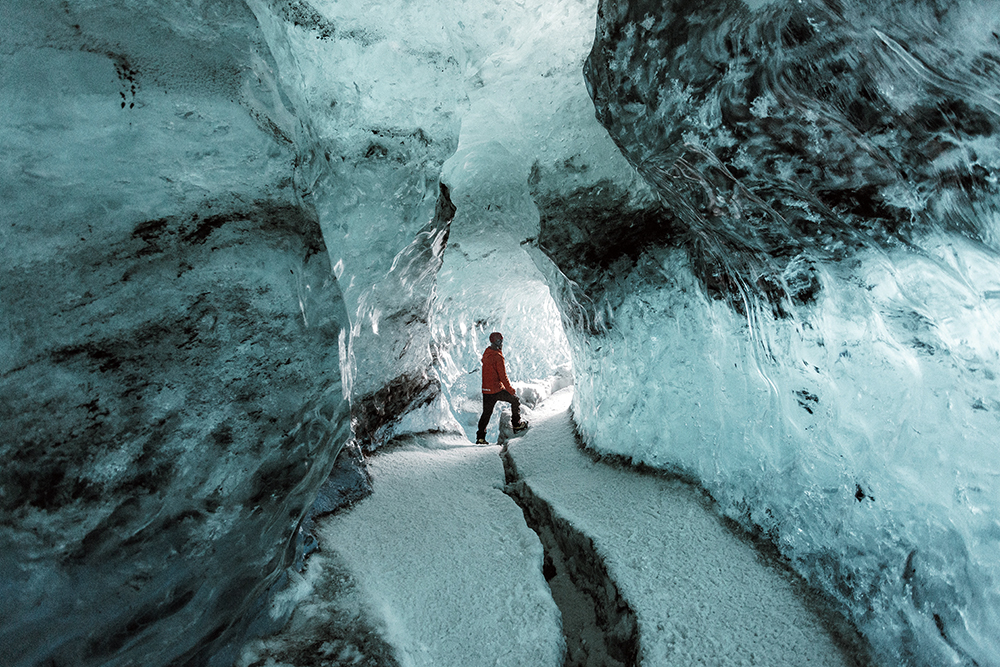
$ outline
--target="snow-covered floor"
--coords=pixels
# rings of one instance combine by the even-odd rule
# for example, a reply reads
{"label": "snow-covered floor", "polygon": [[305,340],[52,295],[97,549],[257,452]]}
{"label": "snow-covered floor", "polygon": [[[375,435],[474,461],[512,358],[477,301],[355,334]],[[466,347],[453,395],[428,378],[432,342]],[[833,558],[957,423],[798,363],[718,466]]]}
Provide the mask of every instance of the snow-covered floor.
{"label": "snow-covered floor", "polygon": [[[497,445],[476,447],[458,436],[419,437],[370,459],[375,492],[350,510],[322,520],[319,531],[322,553],[310,560],[309,571],[337,562],[365,621],[392,647],[399,664],[468,667],[504,665],[523,667],[563,666],[565,644],[558,611],[542,573],[543,549],[517,504],[504,493],[504,469]],[[596,463],[576,447],[569,409],[572,388],[557,393],[531,412],[532,428],[505,446],[520,478],[557,519],[588,537],[634,617],[641,665],[846,665],[851,663],[784,573],[768,565],[748,542],[726,529],[698,492],[685,483]],[[252,663],[278,665],[298,662],[271,652],[271,659]],[[258,646],[257,658],[268,654]]]}
{"label": "snow-covered floor", "polygon": [[555,394],[534,412],[532,427],[525,436],[510,441],[507,446],[521,480],[559,517],[590,538],[619,591],[637,616],[641,664],[646,666],[729,665],[851,665],[818,616],[812,612],[785,573],[767,564],[748,542],[727,529],[695,488],[682,482],[595,462],[576,446],[569,408],[572,388]]}
{"label": "snow-covered floor", "polygon": [[475,446],[459,436],[430,436],[370,458],[374,493],[353,509],[323,521],[318,532],[322,551],[336,552],[350,570],[359,590],[369,599],[369,613],[384,630],[402,666],[471,667],[479,665],[560,666],[564,643],[560,627],[560,616],[542,574],[543,549],[537,536],[525,523],[521,509],[503,492],[504,472],[497,446]]}

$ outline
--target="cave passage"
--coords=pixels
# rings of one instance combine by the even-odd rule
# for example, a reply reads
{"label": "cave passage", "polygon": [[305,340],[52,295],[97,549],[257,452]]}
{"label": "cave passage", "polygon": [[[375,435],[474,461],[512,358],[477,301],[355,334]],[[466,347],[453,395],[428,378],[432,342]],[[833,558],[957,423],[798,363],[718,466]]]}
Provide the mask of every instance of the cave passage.
{"label": "cave passage", "polygon": [[[0,148],[0,332],[0,507],[0,665],[226,664],[246,637],[281,624],[296,600],[351,590],[344,612],[304,602],[303,615],[364,619],[358,637],[302,636],[307,665],[398,654],[403,664],[557,664],[567,653],[538,535],[525,525],[525,510],[555,558],[596,560],[581,587],[594,590],[608,654],[649,663],[854,661],[851,643],[802,606],[782,575],[754,565],[754,550],[719,526],[718,514],[768,543],[866,636],[882,664],[913,666],[1000,664],[1000,590],[997,520],[1000,515],[1000,17],[996,0],[826,0],[682,3],[676,0],[379,1],[287,0],[208,2],[5,0],[0,30]],[[535,412],[530,433],[508,444],[505,459],[518,478],[507,485],[495,450],[470,445],[479,411],[478,360],[491,330],[503,331],[509,374]],[[320,560],[336,554],[328,587],[317,565],[297,580],[303,520],[344,446],[356,460],[373,453],[374,495],[322,523]],[[575,447],[574,428],[594,452],[696,480],[698,489],[590,463]]]}

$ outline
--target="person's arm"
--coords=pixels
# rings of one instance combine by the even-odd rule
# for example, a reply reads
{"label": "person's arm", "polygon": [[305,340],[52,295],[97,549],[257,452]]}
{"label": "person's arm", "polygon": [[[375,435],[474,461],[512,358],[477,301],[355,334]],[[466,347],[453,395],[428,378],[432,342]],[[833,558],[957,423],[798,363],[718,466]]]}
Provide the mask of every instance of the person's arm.
{"label": "person's arm", "polygon": [[514,396],[516,393],[509,380],[505,368],[505,361],[502,355],[497,355],[497,366],[498,376],[502,389],[507,391]]}

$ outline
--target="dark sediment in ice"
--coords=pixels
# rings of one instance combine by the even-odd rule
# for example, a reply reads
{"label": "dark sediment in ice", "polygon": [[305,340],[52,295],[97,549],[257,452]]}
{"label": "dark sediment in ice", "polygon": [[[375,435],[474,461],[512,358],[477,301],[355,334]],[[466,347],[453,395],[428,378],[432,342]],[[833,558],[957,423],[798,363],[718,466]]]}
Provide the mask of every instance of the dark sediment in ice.
{"label": "dark sediment in ice", "polygon": [[347,317],[315,212],[298,202],[292,190],[296,121],[269,77],[271,60],[254,15],[244,4],[207,3],[185,7],[148,3],[38,2],[5,5],[1,88],[12,109],[0,122],[9,161],[3,172],[0,330],[6,331],[0,360],[0,417],[4,425],[0,474],[0,580],[0,662],[6,665],[228,664],[244,635],[269,629],[269,600],[301,553],[297,528],[350,431],[349,416],[341,385],[338,345]]}
{"label": "dark sediment in ice", "polygon": [[[856,248],[896,244],[932,228],[950,229],[977,238],[989,237],[989,217],[975,212],[990,209],[998,187],[982,142],[1000,133],[1000,110],[996,98],[1000,40],[969,41],[964,29],[976,3],[935,10],[930,3],[850,2],[766,3],[756,10],[744,3],[712,2],[693,10],[682,3],[602,0],[598,12],[597,37],[584,69],[598,117],[624,154],[656,191],[673,216],[689,231],[688,245],[694,268],[709,294],[740,307],[747,296],[764,298],[782,315],[787,301],[810,302],[821,287],[806,269],[794,265],[816,260],[841,260]],[[627,234],[631,221],[625,217],[614,225]],[[653,234],[641,243],[648,247],[661,243]]]}
{"label": "dark sediment in ice", "polygon": [[368,496],[372,491],[371,478],[367,470],[362,452],[355,442],[351,441],[342,449],[328,478],[320,488],[317,498],[310,511],[311,515],[316,518],[333,513],[351,505]]}
{"label": "dark sediment in ice", "polygon": [[328,553],[311,561],[309,567],[314,570],[309,597],[299,603],[286,624],[278,633],[246,643],[233,667],[264,667],[275,663],[292,667],[338,667],[342,665],[355,665],[359,667],[394,667],[399,664],[392,646],[383,639],[382,631],[366,612],[367,601],[357,587],[348,569],[341,563],[336,555]]}
{"label": "dark sediment in ice", "polygon": [[360,345],[376,344],[381,347],[380,358],[369,365],[378,371],[401,372],[393,377],[381,377],[382,386],[355,399],[353,409],[354,435],[364,451],[371,451],[386,443],[391,434],[388,428],[401,417],[434,401],[441,394],[441,384],[431,371],[433,353],[430,347],[428,325],[434,294],[434,285],[450,235],[450,226],[456,211],[447,186],[441,183],[433,217],[395,258],[385,278],[366,295],[358,317],[380,320],[379,335],[372,341],[368,335],[360,341]]}
{"label": "dark sediment in ice", "polygon": [[619,183],[602,180],[573,187],[567,193],[566,167],[545,170],[535,164],[529,182],[532,197],[540,215],[540,228],[536,244],[572,283],[575,300],[588,309],[587,328],[596,334],[609,322],[603,321],[599,310],[618,307],[621,294],[616,294],[615,281],[636,269],[643,255],[652,247],[682,247],[688,240],[688,230],[649,192],[635,191]]}
{"label": "dark sediment in ice", "polygon": [[365,451],[370,452],[385,444],[386,428],[408,412],[417,409],[432,402],[440,393],[440,382],[422,373],[414,373],[395,377],[382,388],[357,400],[354,412],[354,430],[359,442]]}
{"label": "dark sediment in ice", "polygon": [[[892,525],[892,530],[842,528],[826,500],[812,505],[812,490],[827,473],[808,475],[799,492],[761,479],[781,479],[783,472],[719,468],[717,462],[746,451],[763,460],[785,444],[765,433],[760,448],[747,446],[769,417],[754,410],[746,428],[730,424],[745,396],[745,361],[707,348],[681,358],[665,354],[663,368],[646,360],[618,379],[609,377],[629,348],[652,349],[661,331],[668,347],[709,334],[714,324],[684,331],[702,294],[728,303],[747,331],[719,338],[719,348],[745,345],[782,406],[775,425],[809,420],[806,433],[793,434],[790,450],[805,452],[820,442],[843,442],[840,458],[861,440],[848,415],[871,409],[867,424],[884,431],[880,443],[899,437],[913,451],[956,453],[953,443],[967,441],[971,452],[991,439],[977,422],[983,403],[970,397],[961,408],[938,402],[937,368],[960,369],[958,346],[928,333],[949,319],[906,303],[960,302],[968,284],[971,302],[980,306],[976,273],[959,266],[961,288],[898,280],[914,256],[931,268],[954,242],[959,265],[981,251],[986,272],[995,275],[1000,115],[1000,49],[995,2],[897,3],[881,1],[770,3],[712,2],[693,7],[672,1],[601,0],[595,43],[584,70],[599,120],[669,214],[660,224],[616,206],[579,213],[601,221],[596,230],[574,221],[569,204],[547,194],[547,173],[533,190],[544,223],[539,245],[576,285],[559,285],[586,421],[594,434],[598,408],[623,416],[662,410],[664,428],[648,430],[630,445],[642,460],[664,468],[683,460],[712,489],[725,513],[772,542],[865,633],[879,659],[898,665],[981,664],[995,654],[995,600],[980,595],[972,580],[996,569],[989,556],[973,555],[981,543],[978,508],[956,507],[946,491],[924,506],[923,482],[891,470],[874,484],[876,462],[829,466],[847,481],[836,486],[838,498],[872,511],[856,524]],[[880,317],[889,322],[907,361],[886,357],[864,367],[859,358],[879,346],[882,334],[862,335],[859,348],[830,355],[829,364],[805,363],[797,343],[774,345],[773,332],[809,331],[818,351],[845,335],[840,325],[854,318],[874,330]],[[915,400],[892,390],[907,363],[915,367],[913,384],[940,439],[909,423],[894,430]],[[690,404],[685,401],[701,384],[677,369],[701,355],[721,369],[716,385]],[[940,385],[981,394],[974,371],[944,369]],[[606,249],[610,270],[596,253],[583,263],[557,247],[567,240],[585,252]],[[887,490],[911,485],[912,509],[886,503]],[[953,566],[904,567],[910,552]],[[825,387],[802,384],[795,367],[823,379]],[[976,368],[992,367],[995,353],[974,353]],[[789,546],[797,532],[815,537],[807,548]],[[881,262],[895,275],[859,277]],[[617,448],[611,428],[603,430],[599,446]],[[927,480],[937,463],[911,464]],[[617,238],[635,239],[629,253],[616,251]],[[802,498],[791,511],[775,509],[789,497]],[[833,313],[836,325],[827,327],[814,315]],[[965,325],[971,331],[983,327],[977,315]],[[898,301],[878,294],[900,289]],[[699,457],[713,447],[715,462]],[[954,464],[961,475],[976,467]],[[885,386],[866,396],[865,386]]]}
{"label": "dark sediment in ice", "polygon": [[315,222],[298,209],[262,204],[257,208],[203,216],[196,214],[144,222],[124,237],[78,248],[51,260],[4,269],[4,308],[14,313],[18,347],[4,369],[0,393],[5,431],[0,501],[6,519],[0,533],[6,558],[3,641],[6,664],[67,663],[201,663],[243,634],[269,589],[296,558],[294,530],[330,469],[350,424],[341,392],[336,350],[344,313]]}
{"label": "dark sediment in ice", "polygon": [[299,526],[296,537],[300,543],[294,568],[300,572],[306,567],[306,561],[319,547],[319,541],[315,533],[317,520],[350,507],[373,492],[372,480],[368,470],[364,453],[355,440],[351,439],[342,448],[328,477],[319,488],[316,498]]}

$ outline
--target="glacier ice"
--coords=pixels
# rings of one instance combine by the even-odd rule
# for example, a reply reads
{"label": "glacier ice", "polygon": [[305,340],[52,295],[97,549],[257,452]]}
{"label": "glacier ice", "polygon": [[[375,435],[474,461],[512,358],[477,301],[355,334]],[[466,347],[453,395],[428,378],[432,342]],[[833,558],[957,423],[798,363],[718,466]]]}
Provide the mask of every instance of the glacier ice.
{"label": "glacier ice", "polygon": [[0,409],[5,434],[0,447],[0,550],[0,662],[6,665],[224,663],[244,633],[268,627],[267,600],[297,556],[296,528],[349,432],[349,410],[341,389],[337,345],[348,320],[315,215],[298,202],[290,177],[295,159],[280,99],[254,16],[242,5],[217,2],[196,8],[148,3],[5,3],[0,27],[3,52],[0,69],[2,172]]}
{"label": "glacier ice", "polygon": [[[997,236],[1000,26],[995,2],[899,3],[867,2],[772,4],[709,3],[693,11],[681,3],[603,0],[586,72],[598,115],[626,157],[655,189],[660,203],[621,227],[639,242],[626,249],[611,245],[595,271],[561,247],[549,254],[575,282],[594,335],[572,335],[577,379],[576,417],[586,438],[595,446],[700,480],[728,515],[773,542],[810,581],[829,594],[870,639],[878,659],[887,664],[998,664],[998,537],[997,373],[1000,368],[1000,319],[992,296],[1000,278]],[[550,200],[548,216],[581,229],[573,202]],[[541,240],[556,246],[565,223]]]}
{"label": "glacier ice", "polygon": [[173,2],[8,1],[0,27],[2,296],[3,524],[2,656],[13,665],[64,659],[76,664],[203,661],[267,619],[265,591],[298,556],[297,527],[353,426],[352,452],[376,448],[408,430],[464,430],[468,436],[478,413],[478,358],[490,329],[505,331],[511,377],[536,398],[575,379],[574,417],[589,446],[697,479],[744,528],[765,537],[862,629],[886,664],[999,664],[998,398],[1000,301],[997,128],[1000,15],[996,1],[711,2],[693,9],[671,1],[364,3],[293,0]]}

